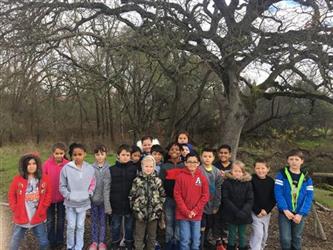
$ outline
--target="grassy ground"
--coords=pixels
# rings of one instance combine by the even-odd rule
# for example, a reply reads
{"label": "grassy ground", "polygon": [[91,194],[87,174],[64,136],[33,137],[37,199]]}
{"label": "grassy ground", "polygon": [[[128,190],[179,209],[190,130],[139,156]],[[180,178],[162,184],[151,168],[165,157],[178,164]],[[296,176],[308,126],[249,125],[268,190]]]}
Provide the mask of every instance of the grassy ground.
{"label": "grassy ground", "polygon": [[[7,194],[8,188],[12,179],[18,172],[18,163],[20,156],[26,153],[35,152],[39,152],[43,163],[50,155],[50,145],[42,145],[38,146],[31,144],[26,144],[24,145],[16,145],[4,147],[0,148],[0,201],[7,201]],[[88,152],[87,156],[85,160],[90,163],[94,163],[94,155]],[[112,165],[115,161],[115,157],[112,153],[108,157],[108,162]]]}

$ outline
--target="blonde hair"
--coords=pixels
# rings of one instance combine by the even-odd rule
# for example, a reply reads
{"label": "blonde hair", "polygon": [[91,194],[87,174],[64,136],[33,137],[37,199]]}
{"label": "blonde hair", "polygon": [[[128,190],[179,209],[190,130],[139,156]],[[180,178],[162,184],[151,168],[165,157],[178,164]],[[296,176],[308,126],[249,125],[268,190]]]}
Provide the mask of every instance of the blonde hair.
{"label": "blonde hair", "polygon": [[237,160],[233,162],[232,165],[232,169],[236,166],[240,168],[243,174],[246,174],[245,165],[242,161],[238,160]]}
{"label": "blonde hair", "polygon": [[156,162],[153,156],[152,155],[148,155],[144,157],[141,161],[141,165],[142,167],[144,166],[144,162],[149,161],[153,162],[153,166],[155,170],[156,168]]}

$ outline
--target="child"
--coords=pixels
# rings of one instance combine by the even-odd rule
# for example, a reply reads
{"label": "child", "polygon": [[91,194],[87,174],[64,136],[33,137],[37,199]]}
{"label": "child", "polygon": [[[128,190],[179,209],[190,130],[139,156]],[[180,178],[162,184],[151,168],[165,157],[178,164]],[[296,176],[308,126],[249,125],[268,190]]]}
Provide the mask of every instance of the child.
{"label": "child", "polygon": [[237,233],[238,231],[239,245],[239,250],[243,250],[248,249],[246,245],[246,224],[252,223],[251,211],[253,204],[253,194],[251,180],[251,176],[245,170],[245,166],[243,162],[239,161],[235,161],[232,165],[231,172],[225,175],[226,178],[223,184],[222,189],[222,216],[224,220],[228,223],[228,244],[227,249],[232,250],[236,249],[236,245]]}
{"label": "child", "polygon": [[149,155],[151,152],[151,148],[153,144],[153,137],[149,136],[145,136],[141,138],[142,150],[143,156]]}
{"label": "child", "polygon": [[64,165],[68,163],[68,160],[63,157],[65,157],[66,147],[63,143],[57,143],[52,146],[52,155],[45,162],[43,166],[43,173],[48,175],[50,183],[52,187],[51,205],[47,212],[48,224],[48,236],[50,247],[54,247],[59,246],[64,244],[64,230],[65,212],[65,208],[63,204],[64,199],[59,190],[59,185],[60,173]]}
{"label": "child", "polygon": [[280,242],[282,249],[301,249],[301,241],[305,218],[310,211],[313,198],[313,188],[312,179],[309,177],[307,172],[300,168],[304,162],[304,156],[301,150],[292,150],[287,155],[287,161],[288,165],[278,172],[276,177],[274,190],[279,212],[279,220]]}
{"label": "child", "polygon": [[72,145],[72,156],[73,160],[65,165],[61,171],[60,178],[60,192],[65,199],[64,204],[66,208],[67,230],[67,249],[82,250],[84,243],[83,239],[84,233],[84,228],[86,212],[91,206],[90,198],[93,194],[95,186],[95,170],[91,165],[84,161],[86,154],[86,149],[84,145],[76,143]]}
{"label": "child", "polygon": [[161,166],[163,162],[163,158],[164,152],[163,148],[159,145],[155,144],[156,145],[153,145],[151,149],[151,153],[155,160],[156,164],[155,170],[157,174],[158,175],[159,175]]}
{"label": "child", "polygon": [[135,250],[143,250],[145,245],[144,241],[145,237],[147,241],[146,248],[148,250],[154,250],[155,248],[157,227],[158,221],[162,213],[165,199],[165,193],[161,179],[157,177],[155,171],[156,163],[154,157],[150,155],[146,155],[141,161],[142,167],[142,172],[134,179],[129,198],[131,202],[134,215],[136,220],[135,223]]}
{"label": "child", "polygon": [[179,243],[179,228],[175,218],[175,212],[176,206],[174,198],[174,187],[176,178],[181,171],[185,164],[180,160],[180,153],[181,145],[177,143],[171,143],[167,148],[168,153],[167,160],[163,165],[162,163],[160,174],[160,178],[162,179],[164,188],[166,192],[165,210],[166,224],[165,240],[166,244],[166,249],[172,249],[176,248]]}
{"label": "child", "polygon": [[191,153],[192,151],[193,153],[192,145],[190,144],[181,144],[181,160],[184,161],[185,161],[187,154]]}
{"label": "child", "polygon": [[42,175],[42,171],[41,162],[38,156],[31,154],[21,156],[19,163],[19,175],[15,176],[10,186],[8,196],[9,205],[13,213],[13,220],[15,224],[12,237],[10,244],[10,250],[18,250],[20,242],[24,237],[25,233],[30,228],[39,241],[39,249],[44,250],[48,249],[49,243],[47,236],[46,223],[46,213],[51,201],[52,190],[46,175]]}
{"label": "child", "polygon": [[218,161],[214,163],[214,166],[218,168],[221,172],[223,178],[225,174],[230,172],[231,170],[232,163],[231,158],[232,154],[231,153],[231,147],[225,143],[218,148]]}
{"label": "child", "polygon": [[137,168],[137,169],[140,173],[141,169],[141,160],[142,154],[141,149],[137,146],[136,145],[132,145],[131,150],[131,159],[134,164]]}
{"label": "child", "polygon": [[201,159],[202,165],[200,165],[200,169],[207,179],[209,187],[209,199],[208,203],[204,206],[204,212],[201,224],[201,229],[202,233],[201,238],[201,247],[203,250],[203,247],[208,248],[211,246],[208,240],[208,234],[210,229],[211,229],[215,238],[220,238],[216,231],[217,225],[219,223],[217,215],[221,202],[221,193],[222,177],[219,170],[214,166],[212,165],[214,160],[214,150],[212,149],[206,148],[202,150]]}
{"label": "child", "polygon": [[112,231],[111,230],[112,238],[112,249],[118,249],[119,245],[122,238],[120,233],[123,217],[125,222],[125,244],[127,249],[131,250],[133,246],[133,217],[130,209],[129,194],[133,181],[136,176],[137,171],[137,167],[133,163],[130,158],[131,154],[131,146],[124,144],[118,147],[117,154],[117,160],[115,165],[110,168],[111,180],[110,201],[111,199],[112,215],[111,223]]}
{"label": "child", "polygon": [[92,202],[91,206],[92,222],[91,228],[92,230],[92,239],[93,243],[90,245],[89,250],[97,250],[97,246],[99,250],[106,250],[107,248],[105,241],[105,230],[106,226],[105,219],[105,213],[111,215],[110,194],[110,185],[111,181],[110,170],[109,171],[110,165],[106,162],[107,154],[107,149],[105,145],[100,144],[95,146],[94,150],[95,158],[95,163],[91,166],[93,166],[95,170],[96,186],[91,200]]}
{"label": "child", "polygon": [[187,155],[185,163],[186,168],[182,169],[181,173],[177,176],[174,190],[174,194],[176,205],[176,218],[179,222],[180,232],[180,250],[190,249],[193,250],[198,250],[200,246],[200,228],[203,211],[205,205],[209,199],[209,189],[206,177],[202,173],[198,168],[200,164],[198,156],[192,153]]}
{"label": "child", "polygon": [[189,142],[189,133],[186,131],[181,131],[177,134],[176,141],[177,143],[182,144],[188,144]]}
{"label": "child", "polygon": [[252,227],[252,233],[250,239],[250,246],[251,250],[260,250],[264,249],[268,235],[268,229],[271,215],[271,211],[275,205],[274,188],[274,180],[268,176],[269,168],[266,161],[262,159],[258,159],[254,164],[254,168],[255,174],[252,175],[252,185],[254,197],[254,204],[252,208],[252,216],[253,220]]}

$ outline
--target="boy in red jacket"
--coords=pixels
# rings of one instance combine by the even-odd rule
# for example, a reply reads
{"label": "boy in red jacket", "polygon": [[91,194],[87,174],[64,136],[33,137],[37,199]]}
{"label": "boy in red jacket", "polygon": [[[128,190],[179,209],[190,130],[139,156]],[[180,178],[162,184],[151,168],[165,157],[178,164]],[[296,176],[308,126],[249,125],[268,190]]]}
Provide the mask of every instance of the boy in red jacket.
{"label": "boy in red jacket", "polygon": [[198,168],[200,164],[199,157],[194,153],[189,153],[186,157],[185,164],[186,168],[182,169],[181,173],[177,176],[174,191],[174,196],[176,204],[176,219],[178,220],[180,229],[180,250],[199,250],[200,246],[200,228],[204,205],[209,201],[209,189],[207,179]]}
{"label": "boy in red jacket", "polygon": [[19,175],[15,176],[10,186],[8,197],[10,207],[13,213],[13,220],[15,224],[12,237],[10,244],[10,249],[15,250],[19,249],[19,245],[25,233],[28,229],[32,229],[34,235],[38,238],[39,244],[39,249],[43,250],[48,248],[49,242],[47,236],[46,223],[46,219],[47,210],[51,202],[51,190],[47,176],[43,175],[42,174],[41,162],[38,156],[32,154],[28,154],[21,157],[19,164]]}

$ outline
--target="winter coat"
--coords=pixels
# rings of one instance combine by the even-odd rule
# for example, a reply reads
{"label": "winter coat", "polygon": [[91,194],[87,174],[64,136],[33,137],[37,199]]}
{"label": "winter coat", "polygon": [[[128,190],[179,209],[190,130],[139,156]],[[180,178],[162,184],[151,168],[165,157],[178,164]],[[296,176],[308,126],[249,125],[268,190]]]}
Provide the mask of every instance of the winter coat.
{"label": "winter coat", "polygon": [[158,220],[163,210],[163,205],[165,201],[165,191],[163,187],[161,179],[154,173],[150,175],[146,175],[141,172],[138,177],[135,178],[133,182],[129,197],[131,205],[132,210],[135,216],[135,218],[141,221],[149,221]]}
{"label": "winter coat", "polygon": [[[203,210],[205,206],[209,199],[209,189],[207,180],[199,168],[192,174],[187,168],[184,168],[179,174],[176,179],[174,191],[174,197],[176,204],[176,220],[185,220],[198,221],[202,219]],[[192,218],[187,217],[192,210],[196,215]]]}
{"label": "winter coat", "polygon": [[36,225],[44,222],[47,218],[47,210],[51,203],[52,188],[49,181],[48,176],[44,175],[42,177],[38,184],[39,200],[37,209],[31,220],[30,222],[28,216],[26,209],[25,196],[28,183],[28,180],[21,175],[18,175],[14,177],[9,189],[8,196],[9,205],[12,211],[13,215],[13,219],[14,223],[19,225],[26,224],[30,223],[32,225]]}
{"label": "winter coat", "polygon": [[277,202],[277,206],[280,212],[284,210],[288,210],[291,212],[305,216],[309,214],[312,205],[313,197],[313,186],[312,179],[309,177],[307,172],[301,169],[301,173],[300,180],[303,179],[302,185],[301,185],[298,193],[296,205],[293,210],[291,191],[291,185],[288,180],[287,174],[289,166],[287,166],[279,171],[276,177],[275,182],[274,190],[275,196]]}
{"label": "winter coat", "polygon": [[132,187],[133,181],[137,175],[137,167],[130,161],[127,163],[121,163],[117,161],[115,165],[110,168],[110,173],[112,182],[111,183],[110,194],[110,198],[112,210],[112,214],[122,215],[126,215],[131,213],[129,199],[129,195],[131,187]]}
{"label": "winter coat", "polygon": [[110,169],[109,171],[110,166],[106,161],[103,166],[99,167],[97,163],[95,163],[92,165],[95,170],[96,185],[93,196],[92,196],[91,200],[93,204],[99,205],[104,204],[105,212],[110,214],[111,210],[110,199],[109,200],[110,194],[110,188],[111,182]]}
{"label": "winter coat", "polygon": [[55,203],[62,202],[64,199],[59,190],[60,173],[64,165],[68,163],[69,161],[65,159],[60,163],[58,164],[55,160],[55,159],[52,154],[44,163],[43,168],[43,173],[49,176],[50,185],[52,186],[52,203]]}
{"label": "winter coat", "polygon": [[222,186],[222,219],[228,223],[240,225],[244,224],[248,224],[252,223],[252,218],[251,213],[254,199],[253,194],[251,180],[251,176],[247,173],[239,180],[234,178],[229,172],[225,176],[226,178]]}
{"label": "winter coat", "polygon": [[184,167],[184,163],[181,161],[175,164],[173,162],[169,161],[167,161],[167,162],[161,165],[160,174],[160,178],[162,179],[164,188],[166,193],[166,196],[172,198],[173,198],[175,182],[176,178],[182,170]]}

